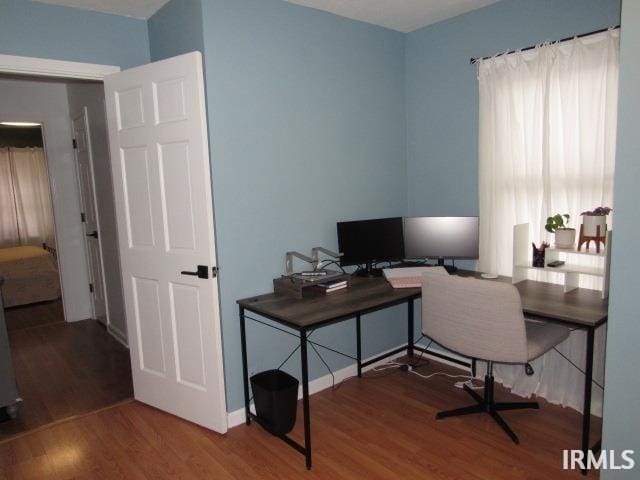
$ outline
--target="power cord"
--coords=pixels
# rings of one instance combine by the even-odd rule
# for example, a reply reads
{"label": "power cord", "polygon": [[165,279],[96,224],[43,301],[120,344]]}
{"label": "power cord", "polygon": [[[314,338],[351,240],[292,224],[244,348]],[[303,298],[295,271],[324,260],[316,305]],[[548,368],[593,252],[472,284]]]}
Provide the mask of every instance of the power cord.
{"label": "power cord", "polygon": [[472,381],[473,377],[466,375],[454,375],[443,372],[436,372],[426,375],[417,372],[413,366],[408,364],[401,364],[399,368],[402,371],[407,371],[416,375],[424,379],[429,379],[436,376],[443,376],[451,378],[463,378]]}
{"label": "power cord", "polygon": [[473,382],[474,378],[468,375],[455,375],[444,372],[435,372],[427,375],[416,372],[417,365],[397,362],[393,360],[373,369],[370,371],[381,372],[388,370],[398,370],[414,374],[424,379],[429,379],[436,376],[444,376],[450,378],[461,378],[466,380],[462,382],[457,382],[453,385],[457,388],[464,388],[465,383],[469,388],[476,389],[481,389],[485,386],[476,384]]}
{"label": "power cord", "polygon": [[388,372],[377,375],[364,375],[361,377],[354,375],[347,377],[343,379],[332,387],[332,391],[338,390],[342,384],[350,380],[358,378],[361,380],[374,380],[384,378],[388,376],[397,372],[397,366],[393,366],[388,368],[384,368],[380,370],[376,370],[376,368],[372,369],[365,373],[376,372],[381,372],[385,370],[389,370]]}
{"label": "power cord", "polygon": [[375,372],[379,372],[387,370],[396,369],[394,370],[400,369],[402,371],[403,367],[407,367],[407,365],[403,363],[396,362],[395,360],[391,360],[382,365],[372,368],[371,371]]}

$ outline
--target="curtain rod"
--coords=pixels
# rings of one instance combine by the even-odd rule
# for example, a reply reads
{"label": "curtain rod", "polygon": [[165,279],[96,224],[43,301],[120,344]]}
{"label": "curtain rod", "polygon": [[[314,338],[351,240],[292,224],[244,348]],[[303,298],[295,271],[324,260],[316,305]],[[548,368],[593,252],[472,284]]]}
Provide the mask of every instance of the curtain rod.
{"label": "curtain rod", "polygon": [[[579,38],[604,32],[611,30],[620,29],[620,24],[615,26],[601,29],[581,34],[568,37],[562,39],[551,43],[560,43],[572,40],[576,38]],[[470,64],[473,64],[481,60],[486,60],[491,58],[500,56],[507,55],[521,51],[525,51],[534,49],[539,45],[536,45],[516,50],[512,50],[504,53],[497,54],[493,56],[488,56],[480,58],[470,58]]]}

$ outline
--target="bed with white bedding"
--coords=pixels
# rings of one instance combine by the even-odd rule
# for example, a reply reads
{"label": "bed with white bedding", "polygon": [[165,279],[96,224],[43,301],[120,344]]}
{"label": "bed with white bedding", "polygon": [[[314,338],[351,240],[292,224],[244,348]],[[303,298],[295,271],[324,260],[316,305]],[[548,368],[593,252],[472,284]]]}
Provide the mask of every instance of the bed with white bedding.
{"label": "bed with white bedding", "polygon": [[5,308],[58,299],[61,295],[60,285],[56,259],[51,252],[41,247],[31,246],[19,246],[0,249],[0,277],[4,277],[4,283],[1,288]]}

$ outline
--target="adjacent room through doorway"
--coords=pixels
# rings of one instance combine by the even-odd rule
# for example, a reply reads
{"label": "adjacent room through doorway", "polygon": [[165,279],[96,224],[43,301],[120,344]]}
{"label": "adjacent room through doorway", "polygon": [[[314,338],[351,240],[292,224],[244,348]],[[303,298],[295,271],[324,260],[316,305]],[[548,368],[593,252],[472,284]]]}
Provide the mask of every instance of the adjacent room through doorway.
{"label": "adjacent room through doorway", "polygon": [[0,77],[0,91],[5,100],[0,108],[0,296],[0,336],[7,335],[8,342],[0,341],[0,370],[6,378],[0,379],[0,442],[21,433],[68,418],[104,408],[131,398],[133,393],[122,298],[113,208],[113,199],[104,111],[103,83],[78,82],[26,77]]}
{"label": "adjacent room through doorway", "polygon": [[0,127],[0,273],[4,280],[2,291],[5,308],[16,307],[41,302],[60,300],[61,294],[56,255],[55,237],[49,180],[40,123],[1,121]]}

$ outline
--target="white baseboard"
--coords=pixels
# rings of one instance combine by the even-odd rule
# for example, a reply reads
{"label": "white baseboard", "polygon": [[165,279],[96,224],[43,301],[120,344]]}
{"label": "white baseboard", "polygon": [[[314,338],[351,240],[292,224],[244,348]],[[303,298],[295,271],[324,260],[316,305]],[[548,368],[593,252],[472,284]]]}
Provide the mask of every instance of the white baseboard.
{"label": "white baseboard", "polygon": [[[331,374],[327,374],[309,382],[309,394],[312,395],[328,388],[332,388],[333,380]],[[357,375],[357,366],[353,364],[334,372],[335,382],[337,384],[346,379]],[[228,428],[232,428],[245,422],[245,409],[244,407],[228,413]],[[390,361],[386,358],[367,366],[363,368],[363,372]],[[302,386],[299,386],[298,399],[302,399]],[[393,348],[374,356],[374,357],[396,350]],[[250,408],[253,413],[256,413],[252,402]],[[368,359],[362,360],[367,361]]]}
{"label": "white baseboard", "polygon": [[[333,386],[333,379],[329,373],[310,382],[309,383],[309,393],[312,395]],[[336,385],[348,378],[353,377],[357,375],[357,367],[355,363],[334,372]],[[245,409],[244,407],[228,413],[228,429],[245,423]],[[424,353],[423,357],[427,357],[444,364],[460,369],[465,369],[461,365]],[[389,361],[392,357],[387,357],[363,368],[363,373]],[[364,362],[402,347],[406,347],[407,344],[403,344],[379,353],[367,359],[363,359]],[[302,388],[300,385],[298,393],[298,399],[302,399]],[[465,361],[466,359],[451,353],[452,357]],[[250,408],[251,412],[256,413],[252,402]],[[396,355],[400,356],[404,354],[400,352]],[[424,347],[425,345],[415,344]],[[419,355],[419,352],[414,355]]]}
{"label": "white baseboard", "polygon": [[[428,358],[443,364],[446,365],[469,372],[471,369],[457,363],[453,362],[428,353],[424,353],[422,357]],[[444,351],[433,349],[428,350],[441,354],[446,355],[451,358],[462,362],[471,363],[470,359],[449,351]],[[416,343],[415,345],[420,347],[427,348],[427,345]],[[413,354],[419,356],[422,352],[418,351]]]}
{"label": "white baseboard", "polygon": [[119,342],[124,346],[127,348],[129,348],[126,335],[119,329],[111,324],[107,326],[107,331]]}
{"label": "white baseboard", "polygon": [[[235,427],[244,423],[245,421],[245,411],[244,407],[231,412],[227,412],[227,428],[229,429]],[[251,412],[255,414],[255,408],[253,403],[251,403],[250,408]]]}

